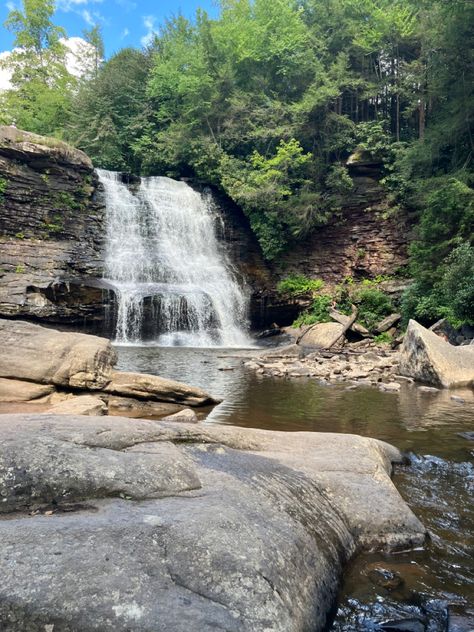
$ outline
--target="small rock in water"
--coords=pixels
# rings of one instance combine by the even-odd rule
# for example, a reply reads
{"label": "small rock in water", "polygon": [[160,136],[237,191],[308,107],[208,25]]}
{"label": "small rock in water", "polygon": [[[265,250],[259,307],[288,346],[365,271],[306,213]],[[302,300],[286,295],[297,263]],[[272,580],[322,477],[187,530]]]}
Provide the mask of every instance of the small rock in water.
{"label": "small rock in water", "polygon": [[426,632],[426,627],[423,622],[418,619],[405,619],[407,620],[393,621],[389,621],[381,624],[380,629],[386,632]]}
{"label": "small rock in water", "polygon": [[391,591],[396,589],[403,585],[404,581],[402,577],[397,573],[387,569],[381,567],[377,567],[370,570],[368,574],[369,579],[375,584],[384,588]]}
{"label": "small rock in water", "polygon": [[439,389],[435,387],[423,386],[419,386],[418,389],[418,391],[426,393],[434,393],[439,392],[440,389]]}
{"label": "small rock in water", "polygon": [[458,403],[463,404],[465,403],[465,399],[461,397],[456,395],[453,395],[449,398],[453,401]]}
{"label": "small rock in water", "polygon": [[401,385],[397,382],[392,382],[388,383],[380,383],[379,386],[380,390],[391,392],[396,392],[400,391],[401,387]]}
{"label": "small rock in water", "polygon": [[474,431],[466,431],[468,432],[463,432],[457,433],[458,435],[459,436],[466,439],[470,441],[474,441]]}

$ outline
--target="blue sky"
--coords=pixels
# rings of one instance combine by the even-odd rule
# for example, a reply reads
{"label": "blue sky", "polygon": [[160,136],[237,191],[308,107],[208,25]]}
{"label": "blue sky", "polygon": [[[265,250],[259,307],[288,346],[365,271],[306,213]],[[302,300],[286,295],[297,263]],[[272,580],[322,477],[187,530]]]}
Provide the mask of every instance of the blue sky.
{"label": "blue sky", "polygon": [[[216,0],[56,0],[57,11],[53,21],[58,25],[64,27],[69,37],[76,36],[81,36],[83,30],[97,21],[102,26],[107,57],[125,46],[139,46],[145,42],[152,32],[158,30],[160,24],[165,18],[180,12],[188,17],[192,17],[197,7],[202,7],[211,15],[217,15]],[[21,0],[0,0],[0,51],[11,50],[14,37],[2,26],[11,7],[21,5]]]}

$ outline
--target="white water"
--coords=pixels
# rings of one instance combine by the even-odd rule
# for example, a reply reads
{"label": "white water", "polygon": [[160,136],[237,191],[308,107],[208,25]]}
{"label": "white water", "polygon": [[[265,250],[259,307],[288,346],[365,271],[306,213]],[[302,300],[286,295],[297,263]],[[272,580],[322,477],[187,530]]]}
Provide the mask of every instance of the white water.
{"label": "white water", "polygon": [[209,202],[185,183],[162,177],[143,178],[135,195],[121,181],[118,173],[98,170],[99,179],[104,187],[107,217],[105,276],[115,289],[118,305],[116,341],[120,343],[141,343],[143,336],[143,328],[154,331],[154,341],[162,346],[235,347],[249,346],[250,341],[246,333],[248,300],[245,290],[239,286],[231,265],[219,246],[216,234],[216,217]]}

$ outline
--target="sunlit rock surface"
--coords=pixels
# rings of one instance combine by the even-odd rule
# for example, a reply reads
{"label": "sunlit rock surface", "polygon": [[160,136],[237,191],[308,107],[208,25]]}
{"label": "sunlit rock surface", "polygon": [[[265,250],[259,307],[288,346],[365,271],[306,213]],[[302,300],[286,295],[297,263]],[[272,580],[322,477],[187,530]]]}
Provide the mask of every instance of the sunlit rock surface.
{"label": "sunlit rock surface", "polygon": [[2,499],[0,570],[0,619],[6,632],[57,630],[137,631],[211,631],[293,632],[322,630],[335,598],[342,566],[360,548],[412,546],[422,543],[425,531],[390,481],[391,463],[402,458],[398,451],[386,443],[353,435],[273,432],[207,425],[175,424],[119,418],[40,415],[4,415],[0,417],[0,492]]}
{"label": "sunlit rock surface", "polygon": [[400,352],[400,374],[414,378],[418,381],[448,388],[453,387],[474,386],[474,345],[454,346],[439,336],[411,319]]}

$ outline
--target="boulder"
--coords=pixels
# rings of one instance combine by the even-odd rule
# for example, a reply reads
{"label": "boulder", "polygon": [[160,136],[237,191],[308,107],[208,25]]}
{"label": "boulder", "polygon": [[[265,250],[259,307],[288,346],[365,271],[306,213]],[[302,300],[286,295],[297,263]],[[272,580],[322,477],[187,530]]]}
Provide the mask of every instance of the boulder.
{"label": "boulder", "polygon": [[109,340],[84,334],[57,331],[26,322],[4,319],[0,319],[0,336],[2,343],[0,354],[0,377],[21,380],[70,388],[88,390],[100,390],[110,381],[113,367],[117,359]]}
{"label": "boulder", "polygon": [[67,399],[52,406],[47,412],[53,414],[76,415],[82,415],[95,416],[107,414],[107,407],[103,400],[98,397],[90,395],[82,395]]}
{"label": "boulder", "polygon": [[45,384],[38,384],[26,381],[11,379],[0,378],[0,402],[23,402],[35,400],[46,396],[52,394],[55,390],[54,386]]}
{"label": "boulder", "polygon": [[237,428],[103,417],[75,417],[47,415],[0,415],[0,509],[6,518],[0,520],[0,575],[0,618],[4,632],[59,630],[135,631],[211,632],[298,632],[323,630],[336,596],[343,566],[356,551],[364,548],[420,545],[426,532],[396,490],[390,478],[391,462],[401,460],[399,451],[385,443],[353,435],[274,432]]}
{"label": "boulder", "polygon": [[149,401],[126,397],[112,396],[108,396],[108,411],[109,415],[118,416],[125,416],[131,418],[159,418],[172,415],[182,410],[184,405],[164,402]]}
{"label": "boulder", "polygon": [[[344,330],[344,325],[334,322],[329,322],[327,323],[320,323],[308,329],[301,337],[300,344],[305,347],[326,348],[333,342],[338,333],[342,335]],[[343,336],[334,346],[340,346],[344,340]]]}
{"label": "boulder", "polygon": [[220,402],[220,400],[215,399],[203,390],[197,387],[193,387],[179,382],[152,375],[127,372],[117,372],[113,372],[111,382],[106,386],[104,390],[109,393],[122,396],[155,401],[179,403],[192,406],[212,405]]}
{"label": "boulder", "polygon": [[474,386],[474,346],[464,346],[456,347],[447,342],[415,321],[411,319],[400,351],[400,374],[413,378],[418,381],[444,388],[467,386]]}
{"label": "boulder", "polygon": [[388,316],[381,321],[376,325],[375,330],[378,333],[383,333],[391,329],[395,324],[399,322],[401,318],[401,314],[395,313]]}
{"label": "boulder", "polygon": [[183,410],[163,418],[162,421],[180,422],[189,423],[198,423],[199,419],[194,411],[190,409],[185,409]]}

